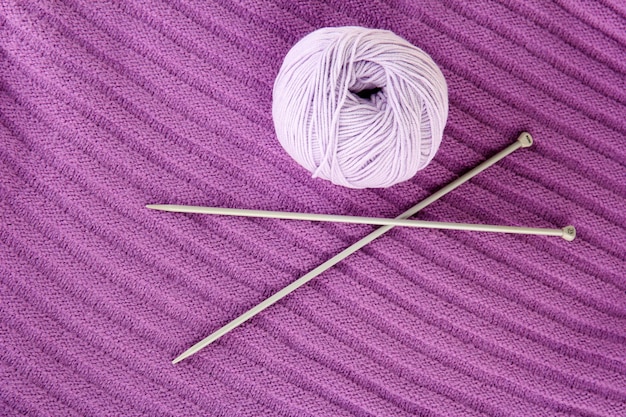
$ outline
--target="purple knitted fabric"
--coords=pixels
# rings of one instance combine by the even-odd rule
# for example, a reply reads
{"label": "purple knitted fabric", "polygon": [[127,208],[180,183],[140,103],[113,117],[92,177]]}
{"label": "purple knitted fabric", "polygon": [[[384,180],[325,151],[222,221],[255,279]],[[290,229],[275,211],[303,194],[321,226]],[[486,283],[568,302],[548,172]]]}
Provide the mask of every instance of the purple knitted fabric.
{"label": "purple knitted fabric", "polygon": [[[0,415],[15,416],[478,416],[626,416],[626,8],[622,1],[466,0],[253,0],[173,1],[1,0],[0,9]],[[271,116],[272,86],[285,54],[296,41],[319,27],[349,25],[389,29],[429,53],[443,70],[449,86],[450,114],[441,148],[432,163],[411,180],[384,190],[352,190],[312,177],[283,151],[275,136]],[[572,243],[556,238],[397,228],[191,358],[175,366],[169,362],[183,350],[375,229],[367,226],[203,216],[146,211],[147,202],[394,217],[509,144],[525,129],[533,134],[535,146],[518,151],[417,215],[416,219],[552,227],[575,224],[579,237]]]}

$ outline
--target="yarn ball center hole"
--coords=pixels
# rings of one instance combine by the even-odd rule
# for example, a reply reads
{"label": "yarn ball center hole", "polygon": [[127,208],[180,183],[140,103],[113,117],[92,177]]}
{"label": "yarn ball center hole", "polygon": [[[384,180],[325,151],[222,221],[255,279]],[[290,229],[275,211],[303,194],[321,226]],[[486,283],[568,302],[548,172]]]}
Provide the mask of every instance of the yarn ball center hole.
{"label": "yarn ball center hole", "polygon": [[367,88],[357,91],[351,91],[359,97],[364,99],[371,100],[373,96],[374,96],[383,90],[382,89],[381,87],[373,87],[371,88]]}

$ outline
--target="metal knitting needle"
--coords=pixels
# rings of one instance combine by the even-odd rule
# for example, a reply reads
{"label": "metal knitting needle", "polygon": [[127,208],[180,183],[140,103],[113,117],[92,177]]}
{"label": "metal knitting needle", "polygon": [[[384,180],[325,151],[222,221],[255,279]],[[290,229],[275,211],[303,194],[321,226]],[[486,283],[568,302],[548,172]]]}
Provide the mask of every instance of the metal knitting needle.
{"label": "metal knitting needle", "polygon": [[567,226],[561,229],[547,228],[537,228],[491,225],[412,220],[354,216],[272,211],[240,209],[232,208],[173,205],[163,205],[155,204],[146,206],[146,208],[162,211],[247,217],[331,222],[391,226],[399,226],[419,228],[455,230],[500,233],[552,236],[558,236],[569,241],[573,240],[575,236],[575,229],[571,226]]}
{"label": "metal knitting needle", "polygon": [[[241,315],[191,347],[171,362],[175,364],[196,353],[230,331],[234,329],[294,291],[347,257],[390,230],[395,226],[387,225],[379,228],[323,263],[300,278]],[[528,132],[521,133],[515,142],[487,160],[400,215],[396,219],[407,219],[488,168],[520,148],[530,147],[532,143],[532,137]]]}

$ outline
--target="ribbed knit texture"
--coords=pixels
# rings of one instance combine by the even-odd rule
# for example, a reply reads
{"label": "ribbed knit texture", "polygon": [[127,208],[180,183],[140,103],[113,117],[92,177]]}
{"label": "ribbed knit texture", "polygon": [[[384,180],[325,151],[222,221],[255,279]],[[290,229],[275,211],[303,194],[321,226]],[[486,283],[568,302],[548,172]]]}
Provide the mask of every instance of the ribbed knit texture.
{"label": "ribbed knit texture", "polygon": [[[590,2],[527,0],[480,1],[282,0],[145,1],[3,0],[0,8],[0,416],[86,416],[476,416],[625,416],[626,408],[626,8],[620,0]],[[271,116],[272,85],[285,54],[298,39],[319,27],[349,25],[389,29],[429,53],[443,70],[449,87],[450,113],[441,148],[432,163],[411,180],[388,189],[352,191],[312,177],[283,151],[275,137]],[[161,213],[144,209],[150,202],[393,217],[511,143],[523,129],[532,132],[536,145],[516,152],[419,214],[418,219],[548,227],[577,226],[579,238],[570,243],[557,238],[395,229],[198,354],[174,367],[169,361],[192,344],[370,232],[373,227]]]}

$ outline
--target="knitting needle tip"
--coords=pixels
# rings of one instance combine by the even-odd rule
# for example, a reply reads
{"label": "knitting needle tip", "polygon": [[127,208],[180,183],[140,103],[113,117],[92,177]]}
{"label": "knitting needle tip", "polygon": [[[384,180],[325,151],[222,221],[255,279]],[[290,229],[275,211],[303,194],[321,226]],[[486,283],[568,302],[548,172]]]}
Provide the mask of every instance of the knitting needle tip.
{"label": "knitting needle tip", "polygon": [[184,355],[186,354],[182,354],[176,358],[172,361],[173,366],[174,365],[188,357]]}
{"label": "knitting needle tip", "polygon": [[[222,335],[227,332],[222,330],[222,328],[199,342],[192,346],[173,360],[172,363],[174,365],[183,360],[191,356],[210,344],[216,340]],[[226,328],[229,328],[229,325],[227,325]]]}

